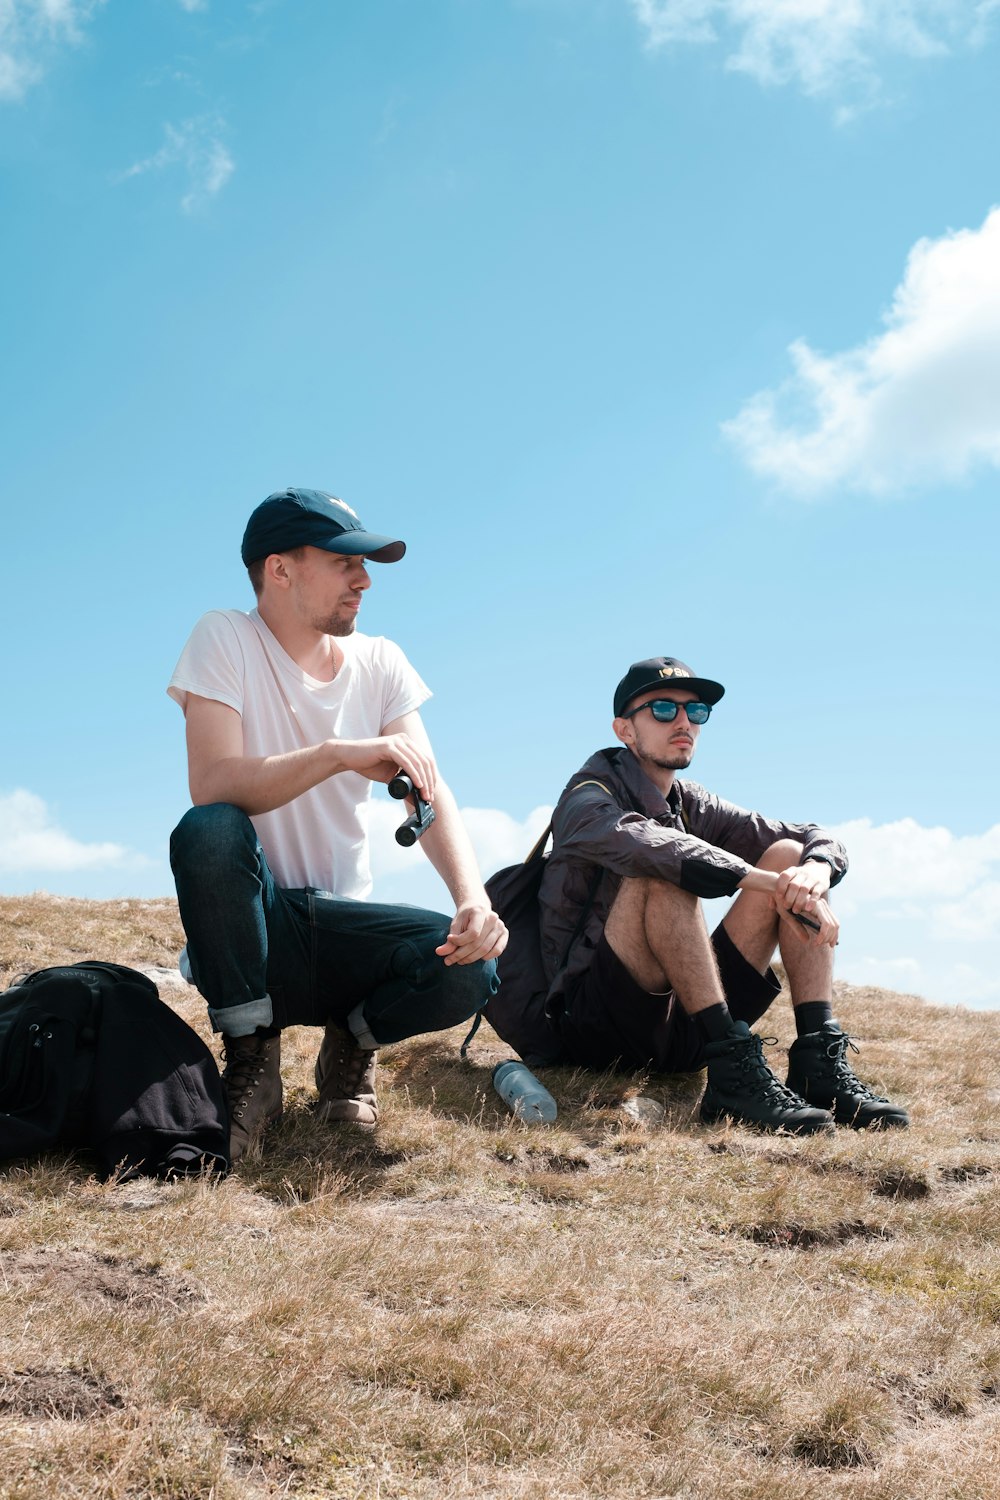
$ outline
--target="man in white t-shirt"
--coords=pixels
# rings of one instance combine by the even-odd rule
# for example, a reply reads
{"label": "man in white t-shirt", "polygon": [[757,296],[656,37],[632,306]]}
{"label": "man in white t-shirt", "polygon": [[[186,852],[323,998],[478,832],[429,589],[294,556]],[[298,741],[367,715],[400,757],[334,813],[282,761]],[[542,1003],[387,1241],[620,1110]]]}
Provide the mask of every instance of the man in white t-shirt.
{"label": "man in white t-shirt", "polygon": [[[506,928],[492,909],[452,794],[441,779],[418,709],[431,693],[393,642],[356,633],[356,621],[369,580],[368,562],[398,562],[406,544],[368,532],[342,500],[315,490],[292,488],[271,495],[250,516],[241,548],[258,601],[255,611],[213,611],[197,622],[167,689],[185,713],[192,807],[171,836],[171,856],[192,979],[207,1000],[213,1029],[223,1032],[233,1160],[281,1113],[280,1030],[288,1024],[318,1024],[326,1028],[315,1070],[322,1117],[370,1126],[376,1124],[375,1061],[377,1047],[419,1033],[452,1027],[477,1012],[497,989],[496,961],[507,943]],[[369,903],[368,812],[372,781],[388,782],[401,768],[436,812],[421,842],[456,904],[454,918],[412,907]]]}

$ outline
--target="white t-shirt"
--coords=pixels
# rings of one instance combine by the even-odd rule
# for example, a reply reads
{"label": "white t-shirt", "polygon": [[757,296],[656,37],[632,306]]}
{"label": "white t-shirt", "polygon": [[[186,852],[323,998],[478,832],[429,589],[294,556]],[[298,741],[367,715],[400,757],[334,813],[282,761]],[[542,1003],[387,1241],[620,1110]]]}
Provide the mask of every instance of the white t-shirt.
{"label": "white t-shirt", "polygon": [[[224,703],[241,714],[245,755],[252,757],[283,753],[330,739],[362,739],[380,736],[387,724],[422,705],[432,694],[396,644],[384,638],[355,633],[338,639],[345,659],[332,683],[311,678],[286,653],[256,611],[219,610],[208,613],[196,624],[166,690],[185,712],[188,692]],[[315,887],[343,897],[366,899],[372,887],[368,853],[368,811],[372,783],[358,773],[340,772],[276,810],[251,818],[278,886],[288,888]]]}

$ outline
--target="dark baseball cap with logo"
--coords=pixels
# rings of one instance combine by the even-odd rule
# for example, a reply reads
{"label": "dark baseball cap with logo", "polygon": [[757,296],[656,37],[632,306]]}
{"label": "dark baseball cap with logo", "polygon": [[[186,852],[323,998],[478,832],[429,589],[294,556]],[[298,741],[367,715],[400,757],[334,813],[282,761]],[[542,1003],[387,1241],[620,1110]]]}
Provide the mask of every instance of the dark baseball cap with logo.
{"label": "dark baseball cap with logo", "polygon": [[286,552],[303,545],[309,545],[331,552],[354,556],[364,556],[375,562],[389,563],[401,560],[407,547],[404,542],[368,532],[354,511],[339,498],[317,490],[291,487],[269,495],[253,512],[247,524],[242,543],[241,554],[245,566],[275,553]]}
{"label": "dark baseball cap with logo", "polygon": [[699,699],[711,706],[718,702],[724,694],[725,688],[717,682],[696,676],[692,668],[674,657],[662,656],[633,663],[616,688],[614,698],[614,716],[619,717],[632,699],[643,692],[657,688],[680,687],[695,693]]}

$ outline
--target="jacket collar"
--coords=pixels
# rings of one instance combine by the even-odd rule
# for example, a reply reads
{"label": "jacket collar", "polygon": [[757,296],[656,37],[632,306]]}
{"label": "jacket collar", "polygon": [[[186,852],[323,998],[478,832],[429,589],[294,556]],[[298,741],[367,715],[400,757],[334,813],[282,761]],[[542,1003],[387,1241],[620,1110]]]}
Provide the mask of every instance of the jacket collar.
{"label": "jacket collar", "polygon": [[666,798],[642,770],[639,762],[626,746],[618,746],[602,750],[592,757],[585,768],[599,777],[602,763],[611,769],[616,779],[625,792],[632,808],[648,818],[661,817],[666,811],[678,817],[681,803],[680,790],[675,778],[670,794]]}

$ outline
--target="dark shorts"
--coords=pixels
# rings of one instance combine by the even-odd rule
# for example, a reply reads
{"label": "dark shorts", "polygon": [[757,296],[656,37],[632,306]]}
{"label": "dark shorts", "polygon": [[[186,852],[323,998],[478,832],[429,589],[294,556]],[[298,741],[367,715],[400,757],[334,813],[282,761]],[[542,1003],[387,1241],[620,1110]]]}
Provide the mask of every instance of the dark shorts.
{"label": "dark shorts", "polygon": [[[705,1040],[695,1022],[683,1009],[673,992],[657,995],[644,992],[602,935],[590,966],[566,998],[560,1029],[567,1062],[599,1070],[613,1067],[624,1070],[649,1068],[664,1072],[687,1072],[701,1068]],[[765,1013],[781,989],[779,981],[771,968],[762,976],[737,949],[721,924],[711,938],[731,1016],[752,1026]]]}

